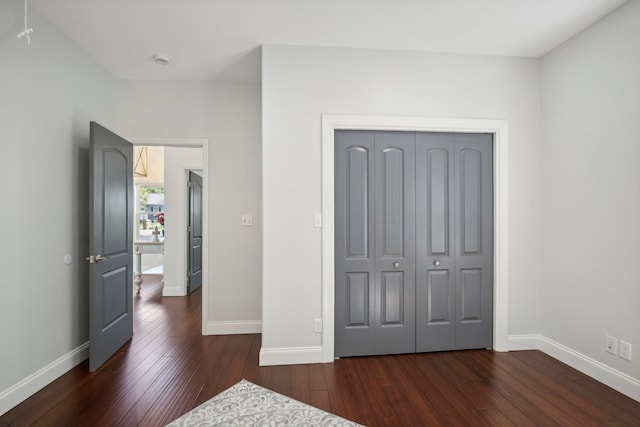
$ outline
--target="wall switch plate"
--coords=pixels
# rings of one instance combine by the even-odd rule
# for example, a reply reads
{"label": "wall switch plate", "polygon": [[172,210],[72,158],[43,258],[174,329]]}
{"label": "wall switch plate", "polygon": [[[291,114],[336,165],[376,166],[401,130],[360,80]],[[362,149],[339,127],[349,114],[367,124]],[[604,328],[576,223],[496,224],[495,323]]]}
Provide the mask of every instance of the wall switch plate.
{"label": "wall switch plate", "polygon": [[621,340],[620,343],[620,357],[627,360],[631,361],[632,357],[632,344],[629,343],[625,341]]}
{"label": "wall switch plate", "polygon": [[320,213],[315,213],[314,216],[314,227],[317,228],[321,228],[323,224],[322,223],[322,214]]}
{"label": "wall switch plate", "polygon": [[615,355],[619,354],[618,353],[618,342],[617,338],[607,335],[606,338],[606,351]]}
{"label": "wall switch plate", "polygon": [[244,226],[252,226],[253,224],[252,219],[252,215],[246,214],[245,214],[241,216],[241,225]]}
{"label": "wall switch plate", "polygon": [[322,319],[318,318],[314,319],[314,332],[319,333],[317,332],[322,332]]}

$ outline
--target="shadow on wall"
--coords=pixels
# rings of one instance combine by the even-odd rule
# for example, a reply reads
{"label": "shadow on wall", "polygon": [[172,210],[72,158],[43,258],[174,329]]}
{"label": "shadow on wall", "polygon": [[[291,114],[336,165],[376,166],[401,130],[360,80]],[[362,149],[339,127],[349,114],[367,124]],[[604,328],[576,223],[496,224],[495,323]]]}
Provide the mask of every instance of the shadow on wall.
{"label": "shadow on wall", "polygon": [[242,81],[257,82],[261,81],[261,57],[262,51],[260,47],[256,47],[240,55],[232,56],[226,61],[227,63],[215,76],[211,76],[211,79],[223,81]]}
{"label": "shadow on wall", "polygon": [[[4,0],[0,2],[0,47],[16,37],[23,29],[24,9],[24,5],[23,0]],[[26,45],[26,40],[23,41]]]}
{"label": "shadow on wall", "polygon": [[73,198],[72,203],[74,207],[72,213],[71,224],[73,248],[74,270],[72,274],[72,282],[76,287],[74,291],[74,302],[77,308],[73,313],[78,318],[72,318],[70,328],[80,343],[89,339],[89,265],[84,259],[89,253],[89,126],[90,118],[85,111],[75,108],[73,113],[72,136],[72,152],[74,169],[72,173],[72,182],[75,187],[71,194]]}

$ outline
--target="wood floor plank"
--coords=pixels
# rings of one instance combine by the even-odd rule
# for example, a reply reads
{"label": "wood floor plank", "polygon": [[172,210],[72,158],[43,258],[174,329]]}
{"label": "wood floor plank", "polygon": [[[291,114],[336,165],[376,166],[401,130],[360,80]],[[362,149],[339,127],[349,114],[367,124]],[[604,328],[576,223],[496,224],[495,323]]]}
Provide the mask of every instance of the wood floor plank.
{"label": "wood floor plank", "polygon": [[292,366],[291,391],[290,397],[302,402],[309,404],[311,404],[311,393],[309,369],[308,365],[296,365]]}
{"label": "wood floor plank", "polygon": [[389,376],[395,379],[389,392],[390,398],[399,409],[396,412],[399,418],[403,414],[402,419],[406,419],[404,416],[413,420],[419,421],[422,425],[437,426],[445,425],[442,414],[426,396],[421,392],[413,392],[409,393],[405,391],[414,388],[410,386],[413,376],[411,372],[407,372],[401,365],[397,363],[396,357],[386,356],[377,359],[384,371],[388,372]]}
{"label": "wood floor plank", "polygon": [[[343,360],[337,360],[332,364],[327,364],[323,365],[331,407],[331,412],[341,416],[359,422],[351,417],[352,415],[353,406],[348,404],[349,399],[351,399],[350,390],[344,386],[346,379],[343,377],[344,373],[344,365],[340,363]],[[360,419],[360,423],[364,422],[364,414]]]}
{"label": "wood floor plank", "polygon": [[[442,408],[443,414],[448,423],[459,425],[484,425],[475,409],[471,403],[459,393],[454,383],[440,373],[436,365],[436,359],[433,354],[413,356],[418,369],[414,371],[415,378],[420,378],[422,383],[418,386],[424,387],[424,384],[429,384],[428,388],[424,392],[439,410]],[[473,424],[469,423],[468,420],[474,420]]]}
{"label": "wood floor plank", "polygon": [[493,408],[480,411],[484,421],[489,425],[496,427],[513,427],[517,425],[513,423],[508,418],[497,409]]}
{"label": "wood floor plank", "polygon": [[309,383],[311,396],[309,402],[311,405],[331,413],[331,403],[328,390],[323,368],[322,365],[316,364],[308,366],[309,372]]}
{"label": "wood floor plank", "polygon": [[[546,408],[552,408],[554,418],[564,425],[572,425],[581,426],[598,427],[602,425],[602,420],[590,416],[586,411],[592,411],[594,408],[590,405],[581,407],[579,403],[577,404],[572,401],[576,396],[571,393],[564,394],[559,386],[550,379],[551,387],[544,382],[544,377],[540,378],[537,372],[523,365],[518,366],[516,358],[511,357],[505,358],[501,368],[515,378],[519,377],[526,378],[526,383],[520,379],[516,380],[537,395],[537,401]],[[524,373],[521,369],[525,369]]]}
{"label": "wood floor plank", "polygon": [[353,363],[352,368],[357,375],[358,380],[361,385],[360,391],[366,399],[366,403],[370,410],[370,416],[373,420],[390,419],[396,416],[392,398],[388,393],[390,392],[389,388],[392,387],[392,382],[381,367],[376,361],[376,358],[370,357],[365,357]]}
{"label": "wood floor plank", "polygon": [[501,353],[485,350],[460,351],[424,354],[341,358],[333,363],[289,366],[258,367],[261,335],[201,336],[201,290],[186,297],[163,297],[159,279],[145,276],[142,294],[135,297],[134,337],[94,373],[89,373],[87,361],[82,363],[19,405],[0,417],[0,426],[152,426],[163,425],[214,396],[243,378],[267,388],[372,427],[401,426],[609,426],[640,427],[640,403],[631,399],[538,351]]}
{"label": "wood floor plank", "polygon": [[211,354],[211,358],[216,357],[217,365],[221,369],[214,369],[209,376],[205,385],[196,401],[196,405],[199,405],[227,388],[222,386],[222,383],[226,374],[226,370],[231,363],[235,354],[235,351],[240,342],[241,336],[228,336],[226,340],[225,347],[216,354]]}
{"label": "wood floor plank", "polygon": [[493,359],[487,358],[480,352],[475,351],[464,354],[456,353],[455,356],[470,360],[469,366],[491,386],[528,417],[534,424],[542,426],[561,426],[561,424],[548,414],[540,404],[538,396],[510,375],[502,371],[499,366],[498,359]]}
{"label": "wood floor plank", "polygon": [[573,406],[584,415],[578,419],[586,425],[593,423],[594,426],[613,419],[613,415],[602,409],[599,405],[593,404],[587,400],[572,392],[574,384],[564,381],[564,377],[558,373],[554,378],[549,377],[546,370],[542,366],[534,367],[515,356],[506,360],[509,366],[527,377],[530,384],[536,387],[542,393],[555,400],[565,408]]}

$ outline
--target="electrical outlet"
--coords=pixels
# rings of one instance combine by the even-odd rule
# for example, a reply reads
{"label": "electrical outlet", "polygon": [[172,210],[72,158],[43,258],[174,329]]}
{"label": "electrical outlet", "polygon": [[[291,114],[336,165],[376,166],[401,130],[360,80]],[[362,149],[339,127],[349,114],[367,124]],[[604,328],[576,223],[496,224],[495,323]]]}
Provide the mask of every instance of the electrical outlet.
{"label": "electrical outlet", "polygon": [[252,215],[249,214],[245,214],[241,216],[241,225],[244,226],[253,226]]}
{"label": "electrical outlet", "polygon": [[620,343],[620,357],[627,360],[631,361],[632,355],[632,344],[629,343],[625,341],[621,340]]}
{"label": "electrical outlet", "polygon": [[321,332],[322,332],[322,319],[318,318],[314,319],[314,332],[318,333]]}
{"label": "electrical outlet", "polygon": [[606,338],[606,351],[615,355],[619,354],[618,353],[618,342],[617,338],[607,335]]}

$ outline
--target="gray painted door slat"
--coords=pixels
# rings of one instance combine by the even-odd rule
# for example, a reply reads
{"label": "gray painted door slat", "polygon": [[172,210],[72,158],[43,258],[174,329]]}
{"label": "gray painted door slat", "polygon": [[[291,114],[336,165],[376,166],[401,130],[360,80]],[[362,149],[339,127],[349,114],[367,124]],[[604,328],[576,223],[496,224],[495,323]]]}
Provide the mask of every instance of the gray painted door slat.
{"label": "gray painted door slat", "polygon": [[418,352],[449,350],[455,348],[455,237],[454,199],[453,195],[454,175],[454,135],[437,133],[416,133],[416,192],[417,220],[416,224],[417,236],[416,243],[417,261],[417,297],[416,302],[417,320],[416,347]]}
{"label": "gray painted door slat", "polygon": [[415,352],[415,160],[415,150],[414,135],[406,132],[375,132],[375,166],[374,174],[376,183],[374,196],[375,202],[375,244],[376,252],[375,265],[376,277],[375,284],[376,354],[387,354]]}
{"label": "gray painted door slat", "polygon": [[190,171],[189,174],[189,209],[188,250],[188,278],[187,291],[189,294],[201,286],[202,282],[202,181],[202,177],[195,173]]}
{"label": "gray painted door slat", "polygon": [[456,349],[491,348],[493,343],[493,171],[492,136],[485,134],[455,134],[455,166],[456,266]]}
{"label": "gray painted door slat", "polygon": [[[418,352],[491,347],[493,339],[493,223],[492,136],[487,134],[416,133],[417,217],[417,323],[416,344]],[[448,241],[442,243],[444,235]]]}
{"label": "gray painted door slat", "polygon": [[336,179],[335,184],[336,214],[335,231],[335,262],[336,276],[335,291],[336,295],[335,302],[336,323],[335,338],[336,356],[359,354],[368,355],[375,354],[376,343],[375,296],[376,267],[375,262],[376,252],[374,244],[375,222],[374,187],[374,141],[373,132],[361,131],[342,131],[335,134],[336,153],[335,162]]}

